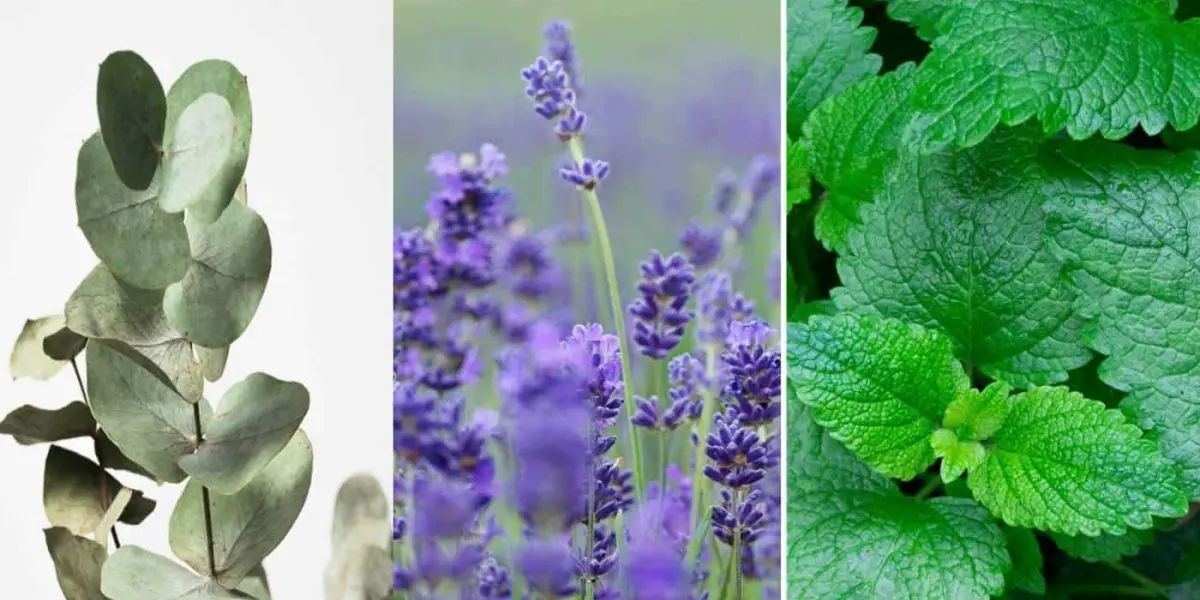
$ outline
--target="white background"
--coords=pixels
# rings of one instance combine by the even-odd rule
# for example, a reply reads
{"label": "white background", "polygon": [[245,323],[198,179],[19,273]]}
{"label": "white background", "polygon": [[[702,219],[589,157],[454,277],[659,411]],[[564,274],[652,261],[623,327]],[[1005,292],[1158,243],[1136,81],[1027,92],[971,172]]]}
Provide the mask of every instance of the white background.
{"label": "white background", "polygon": [[[166,89],[189,64],[208,58],[228,59],[249,77],[254,122],[247,178],[250,205],[265,218],[272,236],[273,267],[266,293],[249,331],[234,345],[224,378],[205,391],[214,405],[227,387],[255,370],[304,383],[311,392],[311,409],[303,424],[315,448],[314,480],[306,505],[290,535],[265,563],[275,599],[318,599],[328,553],[333,501],[338,485],[350,474],[366,470],[387,483],[391,476],[391,374],[390,243],[392,232],[392,7],[390,2],[321,2],[205,1],[0,2],[0,341],[6,370],[0,377],[0,414],[27,403],[54,409],[80,397],[69,367],[49,382],[14,382],[7,375],[7,355],[25,319],[60,312],[68,296],[97,261],[76,224],[73,195],[76,156],[81,143],[98,128],[94,84],[100,63],[112,50],[138,51],[156,70]],[[0,441],[0,596],[42,600],[62,597],[43,539],[42,468],[48,445],[21,447],[5,436]],[[160,504],[142,526],[119,526],[120,540],[168,555],[167,522],[182,486],[160,487],[122,472],[121,482],[142,489]],[[66,446],[90,456],[90,440]]]}

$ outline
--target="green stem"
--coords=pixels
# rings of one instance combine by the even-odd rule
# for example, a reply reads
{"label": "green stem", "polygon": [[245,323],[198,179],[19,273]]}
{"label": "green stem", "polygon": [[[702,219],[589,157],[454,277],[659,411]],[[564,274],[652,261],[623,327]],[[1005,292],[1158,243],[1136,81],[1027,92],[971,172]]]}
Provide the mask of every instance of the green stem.
{"label": "green stem", "polygon": [[[741,600],[742,596],[742,588],[743,584],[741,562],[741,529],[739,523],[734,532],[732,552],[733,574],[735,582],[735,599]],[[739,489],[734,492],[733,510],[735,515],[737,514],[739,505],[742,497],[742,490]]]}
{"label": "green stem", "polygon": [[[210,492],[206,486],[201,486],[205,530],[209,573],[214,576],[216,575],[215,563],[215,549],[211,511]],[[196,433],[197,444],[199,445],[203,439],[199,401],[193,404],[194,425]]]}
{"label": "green stem", "polygon": [[[90,401],[75,357],[72,357],[70,361],[75,377],[85,405],[90,409]],[[107,490],[107,477],[102,477],[100,482],[103,508],[107,510],[107,505],[109,501]],[[113,540],[115,548],[120,549],[121,545],[115,524],[110,529],[111,536]],[[93,439],[97,439],[100,432],[100,428],[98,423],[92,433]],[[101,457],[97,454],[97,461],[101,462]]]}
{"label": "green stem", "polygon": [[1088,596],[1114,597],[1119,596],[1154,598],[1165,597],[1160,595],[1156,592],[1135,586],[1080,584],[1076,585],[1069,584],[1054,586],[1050,589],[1063,597]]}
{"label": "green stem", "polygon": [[1151,598],[1155,596],[1165,598],[1169,597],[1169,593],[1166,587],[1135,570],[1117,561],[1105,561],[1104,564],[1116,572],[1121,574],[1139,584],[1143,590],[1152,593]]}
{"label": "green stem", "polygon": [[928,497],[942,485],[942,482],[940,476],[936,474],[932,474],[925,482],[922,488],[916,493],[914,497],[922,500]]}
{"label": "green stem", "polygon": [[[694,453],[695,473],[700,474],[695,478],[690,510],[692,531],[703,517],[702,510],[709,479],[702,474],[706,458],[705,450],[706,440],[710,430],[716,408],[717,400],[716,394],[706,385],[701,385],[700,389],[704,404],[698,427],[698,438]],[[706,382],[716,382],[716,352],[712,346],[707,346],[705,350]],[[694,537],[690,541],[685,560],[690,564],[699,556],[700,544],[703,541]]]}
{"label": "green stem", "polygon": [[[632,388],[633,380],[630,366],[632,359],[629,347],[611,243],[602,210],[595,190],[582,189],[582,194],[591,219],[595,243],[599,246],[606,278],[610,303],[621,355],[621,368],[624,385],[624,401],[631,448],[630,462],[634,478],[636,500],[640,503],[645,497],[645,476],[642,463],[643,457],[641,451],[640,434],[632,423],[636,411],[632,398]],[[572,159],[578,164],[582,164],[584,157],[582,143],[576,135],[568,141],[567,146]]]}

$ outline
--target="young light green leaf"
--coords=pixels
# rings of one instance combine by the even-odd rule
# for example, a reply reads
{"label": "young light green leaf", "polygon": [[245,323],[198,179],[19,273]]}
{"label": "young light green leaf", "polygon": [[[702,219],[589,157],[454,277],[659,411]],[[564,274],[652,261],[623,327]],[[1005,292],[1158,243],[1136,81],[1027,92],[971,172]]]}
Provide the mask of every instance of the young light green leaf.
{"label": "young light green leaf", "polygon": [[168,117],[166,139],[174,139],[181,115],[204,94],[217,94],[226,100],[235,118],[235,125],[231,150],[222,166],[188,206],[188,215],[204,223],[211,223],[217,220],[236,193],[243,176],[248,157],[252,126],[252,111],[246,77],[231,64],[221,60],[207,60],[191,65],[172,85],[167,95]]}
{"label": "young light green leaf", "polygon": [[11,435],[20,445],[30,445],[90,436],[95,433],[96,423],[89,408],[82,401],[74,401],[59,409],[49,410],[29,405],[24,405],[9,413],[0,424],[0,434]]}
{"label": "young light green leaf", "polygon": [[[114,499],[124,486],[92,461],[71,451],[52,445],[49,450],[45,465],[43,487],[43,503],[49,522],[52,526],[66,528],[75,535],[89,536],[97,530]],[[141,523],[155,508],[156,502],[146,497],[140,492],[133,492],[126,506],[119,515],[119,521],[135,525]]]}
{"label": "young light green leaf", "polygon": [[1200,187],[1200,155],[1190,150],[1177,155],[1162,152],[1138,151],[1117,144],[1096,141],[1052,146],[1043,157],[1054,184],[1047,192],[1050,229],[1057,248],[1068,258],[1073,283],[1081,291],[1080,312],[1094,320],[1085,333],[1090,347],[1109,357],[1100,366],[1099,375],[1109,386],[1129,393],[1120,404],[1142,428],[1150,430],[1165,455],[1183,471],[1185,490],[1191,498],[1200,498],[1200,453],[1195,452],[1200,431],[1200,329],[1193,325],[1200,321],[1200,249],[1193,238],[1200,227],[1200,197],[1193,191]]}
{"label": "young light green leaf", "polygon": [[113,600],[219,600],[244,599],[249,596],[240,592],[227,590],[216,582],[192,572],[167,558],[134,545],[126,545],[112,554],[104,564],[101,590],[106,598]]}
{"label": "young light green leaf", "polygon": [[935,431],[949,403],[970,384],[953,354],[950,339],[915,325],[854,315],[840,315],[832,317],[812,316],[807,325],[789,324],[787,344],[787,376],[799,400],[813,408],[814,420],[873,467],[893,477],[908,479],[925,470],[935,459],[928,437]]}
{"label": "young light green leaf", "polygon": [[850,231],[860,223],[859,212],[883,188],[884,178],[899,155],[900,139],[911,116],[908,105],[915,77],[915,65],[908,63],[881,77],[874,77],[847,87],[843,92],[816,108],[803,129],[810,150],[809,165],[812,176],[826,188],[826,194],[815,220],[815,235],[828,248],[842,250]]}
{"label": "young light green leaf", "polygon": [[246,330],[256,311],[265,289],[271,268],[271,244],[267,227],[260,216],[248,207],[239,203],[231,203],[215,222],[206,226],[190,216],[186,219],[191,243],[193,262],[183,280],[167,288],[163,303],[168,322],[194,344],[210,348],[222,348],[230,345]]}
{"label": "young light green leaf", "polygon": [[303,430],[299,430],[286,447],[251,482],[236,493],[228,496],[210,495],[215,561],[215,572],[211,572],[208,563],[202,486],[196,479],[188,482],[171,516],[169,535],[171,548],[179,558],[199,572],[208,575],[226,587],[234,587],[257,565],[276,548],[290,530],[306,500],[312,476],[312,446]]}
{"label": "young light green leaf", "polygon": [[218,405],[204,434],[204,440],[195,453],[179,457],[179,466],[196,481],[219,494],[233,494],[250,482],[292,439],[309,408],[309,395],[307,389],[299,383],[283,381],[262,373],[254,373],[231,387]]}
{"label": "young light green leaf", "polygon": [[194,346],[193,349],[202,373],[205,379],[210,382],[216,382],[222,377],[228,359],[230,348],[226,347],[217,349],[211,349],[200,346]]}
{"label": "young light green leaf", "polygon": [[[129,346],[110,340],[95,340],[87,347],[86,360],[88,374],[87,387],[94,417],[121,452],[151,473],[157,479],[174,483],[182,481],[187,475],[177,464],[178,458],[193,451],[198,445],[192,406],[172,387],[167,376],[151,362]],[[211,418],[212,409],[202,397],[200,403],[202,425]]]}
{"label": "young light green leaf", "polygon": [[10,358],[9,369],[12,379],[30,378],[36,380],[48,380],[59,372],[66,365],[66,361],[56,360],[45,354],[44,341],[49,336],[61,330],[66,322],[62,315],[52,315],[36,319],[27,319],[15,343]]}
{"label": "young light green leaf", "polygon": [[968,439],[960,439],[953,430],[944,428],[936,431],[931,435],[931,444],[936,458],[941,458],[940,473],[941,478],[945,483],[953,482],[965,472],[974,469],[984,462],[986,455],[986,450],[980,442]]}
{"label": "young light green leaf", "polygon": [[894,484],[856,460],[839,443],[820,432],[804,414],[796,416],[791,408],[802,406],[795,400],[789,402],[789,452],[787,557],[786,562],[789,595],[798,598],[827,599],[856,597],[923,600],[929,598],[984,599],[1004,591],[1004,575],[1011,567],[1003,533],[985,509],[972,500],[942,497],[926,502],[903,496]]}
{"label": "young light green leaf", "polygon": [[158,206],[167,213],[180,213],[204,196],[211,184],[225,182],[222,176],[229,167],[229,161],[237,159],[234,150],[237,121],[231,105],[223,96],[212,93],[203,93],[174,118],[173,126],[166,136],[166,153],[163,165],[162,183]]}
{"label": "young light green leaf", "polygon": [[69,361],[81,353],[87,342],[86,338],[65,327],[43,339],[43,352],[49,358],[60,361]]}
{"label": "young light green leaf", "polygon": [[54,563],[57,580],[66,600],[110,600],[101,594],[101,577],[103,566],[108,555],[105,547],[85,537],[76,536],[66,529],[59,527],[43,529],[46,546]]}
{"label": "young light green leaf", "polygon": [[1011,409],[1010,394],[1012,388],[1001,382],[994,382],[981,391],[972,388],[964,391],[948,406],[942,422],[943,427],[955,432],[956,436],[963,439],[981,441],[988,439],[1001,428]]}
{"label": "young light green leaf", "polygon": [[1044,595],[1046,591],[1046,582],[1042,573],[1043,565],[1043,558],[1037,539],[1031,530],[1006,526],[1001,526],[1006,538],[1006,544],[1013,563],[1013,567],[1006,577],[1007,587],[1017,589],[1038,595]]}
{"label": "young light green leaf", "polygon": [[786,196],[788,213],[796,205],[806,202],[810,199],[810,180],[808,172],[808,150],[802,143],[795,141],[790,141],[787,147],[786,161],[787,173],[787,192]]}
{"label": "young light green leaf", "polygon": [[1010,525],[1074,535],[1122,534],[1127,528],[1146,529],[1153,526],[1153,516],[1178,517],[1187,512],[1187,498],[1178,487],[1178,473],[1161,455],[1152,441],[1142,438],[1141,430],[1126,421],[1121,413],[1063,387],[1038,387],[1014,397],[1011,410],[1002,428],[994,435],[986,461],[968,474],[968,484],[977,499]]}
{"label": "young light green leaf", "polygon": [[799,138],[800,129],[812,109],[825,99],[835,95],[848,85],[877,73],[883,63],[879,55],[868,53],[875,39],[875,29],[861,26],[863,15],[861,8],[847,6],[846,0],[792,0],[787,3],[787,21],[786,60],[787,74],[786,95],[788,138]]}
{"label": "young light green leaf", "polygon": [[101,63],[97,85],[97,106],[106,155],[111,155],[111,164],[123,184],[134,190],[144,190],[149,186],[158,166],[163,140],[167,108],[166,99],[162,85],[152,67],[139,55],[131,51],[119,51],[111,54]]}
{"label": "young light green leaf", "polygon": [[1142,547],[1153,543],[1155,536],[1154,531],[1133,529],[1119,535],[1105,534],[1094,536],[1051,533],[1050,536],[1058,547],[1069,556],[1091,562],[1109,562],[1120,561],[1123,557],[1132,556],[1138,553]]}
{"label": "young light green leaf", "polygon": [[118,281],[104,265],[97,265],[77,288],[68,301],[66,309],[67,326],[88,338],[116,340],[127,344],[149,359],[170,378],[171,384],[188,401],[198,400],[203,392],[203,377],[191,344],[170,327],[163,309],[163,292],[142,290],[125,285]]}
{"label": "young light green leaf", "polygon": [[955,13],[953,25],[935,41],[931,52],[922,64],[913,103],[919,114],[909,139],[931,150],[951,143],[967,147],[981,142],[998,124],[1015,125],[1036,117],[1048,133],[1065,129],[1070,137],[1082,140],[1097,132],[1109,139],[1121,139],[1140,126],[1152,136],[1169,123],[1183,130],[1192,127],[1200,116],[1200,89],[1192,85],[1200,76],[1200,21],[1175,22],[1171,0],[1111,0],[1101,3],[1079,0],[1048,2],[1032,0],[992,0]]}
{"label": "young light green leaf", "polygon": [[863,224],[850,235],[847,251],[836,265],[844,286],[831,293],[841,309],[895,318],[941,330],[954,340],[959,357],[985,374],[1019,387],[1065,381],[1069,370],[1085,365],[1091,356],[1079,332],[1083,321],[1074,313],[1075,290],[1062,274],[1063,263],[1046,241],[1046,219],[1040,205],[1044,196],[1041,170],[1036,159],[1042,136],[1025,130],[1001,131],[979,147],[924,156],[907,154],[894,165],[891,180],[874,202],[860,210]]}
{"label": "young light green leaf", "polygon": [[130,189],[118,178],[99,132],[85,141],[78,154],[75,188],[75,200],[79,226],[97,256],[114,275],[131,285],[144,289],[161,289],[183,278],[189,263],[187,232],[181,215],[172,215],[159,210],[157,202],[161,182],[157,178],[139,190]]}

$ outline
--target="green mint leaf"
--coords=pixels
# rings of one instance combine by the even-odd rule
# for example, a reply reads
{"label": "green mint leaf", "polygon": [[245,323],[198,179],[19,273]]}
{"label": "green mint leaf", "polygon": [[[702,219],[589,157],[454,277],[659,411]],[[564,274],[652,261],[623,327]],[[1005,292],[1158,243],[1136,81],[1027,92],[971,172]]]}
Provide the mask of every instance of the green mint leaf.
{"label": "green mint leaf", "polygon": [[787,376],[799,400],[812,408],[814,420],[871,466],[885,474],[902,479],[910,479],[934,463],[934,452],[929,440],[951,401],[970,384],[955,356],[949,339],[917,325],[842,313],[834,317],[812,316],[806,324],[788,324],[787,353]]}
{"label": "green mint leaf", "polygon": [[1001,382],[994,382],[981,391],[970,389],[963,392],[948,406],[942,424],[944,428],[955,431],[956,435],[965,439],[981,441],[990,438],[1003,424],[1011,409],[1010,394],[1012,388]]}
{"label": "green mint leaf", "polygon": [[1091,562],[1103,562],[1120,561],[1123,557],[1136,555],[1143,546],[1153,543],[1155,535],[1153,530],[1143,530],[1133,529],[1119,535],[1106,534],[1098,536],[1074,535],[1074,536],[1055,533],[1051,533],[1051,537],[1059,549],[1075,558]]}
{"label": "green mint leaf", "polygon": [[799,138],[800,128],[814,107],[827,98],[832,97],[848,85],[879,72],[883,60],[877,55],[868,53],[877,35],[873,28],[860,27],[864,13],[860,8],[847,6],[846,0],[790,0],[787,4],[787,74],[786,93],[788,133],[790,138]]}
{"label": "green mint leaf", "polygon": [[1068,257],[1072,281],[1081,293],[1080,311],[1094,319],[1084,334],[1092,348],[1108,356],[1098,371],[1105,384],[1128,393],[1120,404],[1143,429],[1150,430],[1165,455],[1181,469],[1189,498],[1200,498],[1200,452],[1195,451],[1200,434],[1200,329],[1194,325],[1200,321],[1200,246],[1191,238],[1200,232],[1200,197],[1194,192],[1200,184],[1200,155],[1190,151],[1177,155],[1153,151],[1139,151],[1117,144],[1094,141],[1081,144],[1060,144],[1043,159],[1058,186],[1048,191],[1051,233],[1058,249]]}
{"label": "green mint leaf", "polygon": [[1121,413],[1063,387],[1038,387],[1014,397],[1008,418],[992,438],[986,461],[970,472],[967,481],[977,500],[1010,525],[1074,535],[1123,534],[1127,528],[1146,529],[1153,526],[1153,516],[1176,517],[1187,512],[1187,499],[1177,485],[1178,474],[1136,426],[1127,422]]}
{"label": "green mint leaf", "polygon": [[1046,241],[1046,218],[1040,206],[1044,198],[1043,176],[1036,159],[1042,136],[1026,128],[1002,131],[977,147],[921,156],[909,152],[895,164],[887,187],[859,213],[863,224],[850,234],[847,251],[837,263],[843,286],[831,293],[841,309],[895,318],[939,329],[954,340],[959,357],[988,376],[1021,387],[1066,381],[1068,371],[1086,364],[1091,356],[1080,335],[1081,320],[1074,312],[1075,290],[1062,274],[1063,262]]}
{"label": "green mint leaf", "polygon": [[1200,77],[1200,21],[1175,22],[1172,0],[1060,0],[991,0],[954,13],[954,22],[934,41],[932,51],[923,63],[913,99],[919,116],[914,122],[910,140],[932,150],[950,143],[967,147],[981,142],[998,124],[1015,125],[1036,117],[1047,132],[1065,130],[1072,139],[1084,139],[1097,132],[1110,139],[1121,139],[1140,126],[1154,136],[1168,123],[1187,130],[1200,118],[1200,89],[1194,85]]}
{"label": "green mint leaf", "polygon": [[[974,6],[979,0],[890,0],[887,4],[888,16],[895,20],[905,22],[914,26],[919,37],[926,40],[934,40],[939,34],[939,23],[945,15],[957,8]],[[949,29],[949,25],[940,29]]]}
{"label": "green mint leaf", "polygon": [[940,475],[944,482],[953,482],[965,472],[974,469],[982,464],[986,458],[986,451],[982,444],[976,441],[959,439],[953,430],[943,428],[934,432],[931,437],[931,443],[936,457],[941,458]]}
{"label": "green mint leaf", "polygon": [[815,221],[815,236],[829,248],[841,250],[849,233],[860,221],[859,212],[861,206],[870,202],[883,186],[885,175],[896,159],[905,127],[912,118],[908,106],[916,72],[915,65],[905,64],[895,71],[851,85],[838,95],[815,109],[803,129],[810,150],[809,165],[811,174],[827,191]]}
{"label": "green mint leaf", "polygon": [[1033,594],[1042,595],[1046,593],[1046,582],[1042,573],[1043,559],[1037,540],[1033,532],[1028,529],[1002,526],[1008,550],[1013,562],[1013,567],[1006,577],[1007,587],[1025,591]]}
{"label": "green mint leaf", "polygon": [[808,150],[800,141],[790,141],[787,147],[786,156],[787,178],[787,192],[786,196],[788,213],[794,206],[807,202],[810,198],[810,178],[808,172]]}
{"label": "green mint leaf", "polygon": [[798,598],[857,598],[922,599],[931,598],[984,599],[1003,591],[1005,574],[1012,564],[1005,546],[1004,534],[987,512],[973,500],[943,497],[924,502],[902,495],[894,483],[871,470],[809,419],[809,410],[790,393],[789,406],[788,550],[786,567],[790,596]]}

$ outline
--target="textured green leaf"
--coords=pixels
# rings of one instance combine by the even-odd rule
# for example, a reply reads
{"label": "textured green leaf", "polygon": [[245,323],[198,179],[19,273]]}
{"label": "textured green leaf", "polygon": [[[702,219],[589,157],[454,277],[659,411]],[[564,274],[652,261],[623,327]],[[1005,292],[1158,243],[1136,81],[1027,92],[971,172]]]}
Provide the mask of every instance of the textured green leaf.
{"label": "textured green leaf", "polygon": [[1139,126],[1153,136],[1169,123],[1185,130],[1195,125],[1200,112],[1200,30],[1200,21],[1175,22],[1170,0],[1110,0],[1101,3],[1084,0],[991,0],[955,13],[953,26],[934,41],[932,51],[922,64],[913,102],[920,115],[914,122],[910,139],[930,149],[951,143],[966,147],[980,142],[999,124],[1014,125],[1036,117],[1047,132],[1064,130],[1074,139],[1084,139],[1097,132],[1110,139],[1123,138]]}
{"label": "textured green leaf", "polygon": [[952,429],[939,429],[931,435],[931,444],[936,458],[941,458],[940,471],[940,477],[945,482],[952,482],[956,480],[966,471],[974,469],[983,463],[986,458],[986,450],[980,442],[967,439],[960,439]]}
{"label": "textured green leaf", "polygon": [[49,358],[60,361],[69,361],[81,353],[87,342],[86,338],[65,327],[43,339],[43,352]]}
{"label": "textured green leaf", "polygon": [[1033,532],[1027,529],[1002,526],[1008,550],[1013,562],[1013,567],[1006,577],[1007,587],[1019,589],[1033,594],[1042,595],[1046,593],[1046,582],[1042,573],[1043,559],[1037,540]]}
{"label": "textured green leaf", "polygon": [[167,288],[163,302],[168,322],[194,344],[210,348],[226,348],[245,331],[254,315],[265,290],[271,267],[271,244],[267,227],[259,215],[243,204],[232,202],[215,222],[205,226],[189,214],[187,224],[191,243],[193,260],[187,274],[182,281]]}
{"label": "textured green leaf", "polygon": [[36,319],[27,319],[15,343],[10,358],[9,369],[12,379],[30,378],[36,380],[48,380],[59,372],[66,365],[66,361],[56,360],[45,354],[44,347],[44,339],[62,329],[65,322],[63,315],[52,315]]}
{"label": "textured green leaf", "polygon": [[200,367],[193,352],[193,346],[169,325],[163,307],[163,292],[140,290],[122,284],[102,265],[98,265],[83,281],[68,300],[66,311],[66,323],[73,330],[90,338],[116,340],[129,345],[156,364],[169,378],[175,389],[189,401],[199,400],[203,391],[203,380]]}
{"label": "textured green leaf", "polygon": [[245,599],[247,595],[237,591],[226,590],[214,581],[202,577],[169,559],[136,546],[126,545],[110,556],[104,566],[102,576],[102,593],[112,600],[214,600]]}
{"label": "textured green leaf", "polygon": [[840,94],[814,110],[804,128],[810,152],[809,163],[812,175],[827,191],[815,220],[816,237],[830,248],[842,250],[851,229],[861,222],[859,215],[860,207],[868,203],[881,191],[888,171],[899,156],[900,140],[911,115],[908,105],[916,70],[912,64],[907,64],[881,77],[874,77],[848,87]]}
{"label": "textured green leaf", "polygon": [[44,528],[45,543],[54,563],[57,580],[66,600],[110,600],[101,595],[101,574],[107,555],[106,549],[95,541],[74,535],[66,529],[59,527]]}
{"label": "textured green leaf", "polygon": [[1142,431],[1125,420],[1121,413],[1062,387],[1038,387],[1014,397],[1010,413],[1002,428],[994,435],[986,462],[969,473],[968,483],[976,498],[1010,525],[1074,535],[1122,534],[1127,528],[1147,529],[1153,526],[1153,516],[1176,517],[1187,513],[1187,497],[1179,490],[1177,471],[1161,456],[1153,442],[1142,438]]}
{"label": "textured green leaf", "polygon": [[201,484],[194,479],[188,482],[171,516],[169,536],[171,548],[178,557],[200,573],[210,574],[225,587],[235,587],[246,575],[278,546],[293,525],[306,500],[312,476],[312,446],[303,430],[299,430],[286,447],[247,485],[233,495],[210,494],[215,560],[215,573],[209,571]]}
{"label": "textured green leaf", "polygon": [[1072,557],[1091,562],[1119,561],[1124,557],[1137,554],[1141,547],[1153,543],[1155,536],[1153,530],[1142,530],[1134,529],[1118,535],[1106,534],[1097,536],[1075,535],[1067,535],[1051,532],[1051,537],[1059,549]]}
{"label": "textured green leaf", "polygon": [[288,444],[309,409],[309,395],[307,389],[299,383],[283,381],[262,373],[254,373],[231,387],[218,405],[204,434],[204,440],[195,453],[182,456],[179,460],[180,467],[199,483],[220,494],[231,494],[242,488]]}
{"label": "textured green leaf", "polygon": [[96,423],[87,405],[80,401],[74,401],[59,409],[49,410],[29,405],[24,405],[9,413],[0,424],[0,434],[12,436],[19,444],[30,445],[90,436],[95,433]]}
{"label": "textured green leaf", "polygon": [[873,467],[891,476],[907,480],[926,469],[935,460],[929,437],[937,428],[949,403],[970,384],[955,357],[949,340],[935,332],[897,321],[847,315],[811,317],[807,325],[789,324],[787,340],[787,376],[800,401],[813,408],[814,420]]}
{"label": "textured green leaf", "polygon": [[1066,381],[1068,371],[1086,364],[1091,356],[1079,332],[1083,321],[1074,312],[1075,290],[1062,274],[1063,262],[1046,242],[1046,218],[1041,208],[1044,186],[1037,155],[1040,136],[1021,131],[1003,131],[978,147],[926,156],[906,155],[893,167],[891,181],[873,203],[861,210],[863,225],[851,234],[847,251],[837,263],[844,287],[833,290],[832,296],[842,309],[900,319],[941,330],[954,340],[959,358],[987,375],[1018,387]]}
{"label": "textured green leaf", "polygon": [[236,135],[237,119],[229,102],[222,96],[212,93],[204,93],[199,96],[176,117],[166,139],[166,154],[163,164],[162,187],[158,198],[161,209],[169,213],[178,213],[204,197],[210,185],[224,183],[223,175],[237,159],[234,148]]}
{"label": "textured green leaf", "polygon": [[229,105],[235,118],[235,129],[231,152],[216,175],[190,203],[188,210],[189,216],[203,223],[211,223],[219,217],[234,196],[244,173],[248,157],[252,128],[252,111],[246,77],[231,64],[221,60],[207,60],[192,65],[175,81],[167,95],[168,119],[166,130],[168,139],[173,139],[180,115],[204,94],[215,94],[224,98]]}
{"label": "textured green leaf", "polygon": [[[152,363],[135,350],[121,343],[107,340],[98,340],[88,345],[86,356],[88,393],[96,420],[123,454],[143,467],[157,479],[174,483],[182,481],[186,475],[177,464],[178,458],[193,451],[198,445],[192,406],[173,389],[167,376]],[[211,418],[212,410],[205,399],[199,399],[202,426]]]}
{"label": "textured green leaf", "polygon": [[877,73],[883,63],[879,55],[868,53],[875,39],[875,29],[867,27],[860,27],[863,15],[861,8],[847,6],[846,0],[790,0],[787,4],[786,66],[787,70],[786,99],[788,138],[799,138],[801,127],[811,111],[823,100],[835,95],[848,85]]}
{"label": "textured green leaf", "polygon": [[[961,7],[972,7],[980,0],[888,0],[887,5],[888,16],[895,20],[908,23],[915,27],[917,35],[923,39],[929,41],[934,40],[939,34],[939,24],[946,15]],[[949,29],[950,23],[945,27],[940,29]]]}
{"label": "textured green leaf", "polygon": [[167,109],[166,99],[162,85],[152,67],[139,55],[130,51],[119,51],[111,54],[101,63],[97,85],[97,107],[106,155],[111,155],[110,163],[126,187],[136,190],[143,190],[149,187],[158,166],[163,140]]}
{"label": "textured green leaf", "polygon": [[79,226],[97,256],[114,275],[129,284],[142,289],[162,289],[184,277],[189,261],[187,232],[181,215],[171,215],[160,210],[156,201],[159,195],[160,181],[156,180],[140,191],[131,190],[118,178],[99,133],[85,141],[78,154],[75,193],[76,210]]}
{"label": "textured green leaf", "polygon": [[1005,573],[1012,567],[1002,531],[987,512],[973,500],[942,497],[926,502],[903,496],[892,482],[870,470],[809,420],[802,404],[794,399],[789,401],[789,458],[786,573],[790,597],[810,599],[837,598],[876,598],[925,600],[931,598],[984,599],[1003,590]]}
{"label": "textured green leaf", "polygon": [[966,390],[959,394],[947,408],[942,424],[944,428],[954,431],[958,438],[981,441],[986,440],[1001,428],[1011,409],[1011,403],[1009,399],[1011,388],[1002,382],[993,382],[982,391],[971,389]]}
{"label": "textured green leaf", "polygon": [[791,141],[787,147],[786,161],[787,171],[787,209],[789,213],[795,205],[807,202],[810,198],[810,180],[808,172],[808,150],[801,142]]}
{"label": "textured green leaf", "polygon": [[1200,329],[1194,325],[1200,321],[1200,248],[1190,240],[1200,229],[1200,197],[1193,191],[1200,187],[1200,155],[1190,151],[1177,155],[1152,151],[1136,151],[1118,144],[1096,141],[1055,147],[1044,159],[1057,185],[1047,192],[1051,199],[1046,205],[1056,246],[1068,257],[1073,282],[1082,294],[1079,311],[1095,319],[1085,332],[1090,347],[1108,356],[1098,370],[1103,381],[1114,388],[1128,393],[1121,405],[1143,429],[1149,429],[1166,456],[1183,471],[1186,491],[1191,498],[1200,498],[1200,452],[1196,451],[1200,433]]}
{"label": "textured green leaf", "polygon": [[[43,486],[43,503],[49,522],[52,526],[66,528],[76,535],[84,536],[91,535],[100,524],[111,502],[123,485],[91,460],[61,447],[51,445],[45,463]],[[135,525],[141,523],[155,508],[156,502],[135,490],[131,499],[120,515],[121,522]]]}

